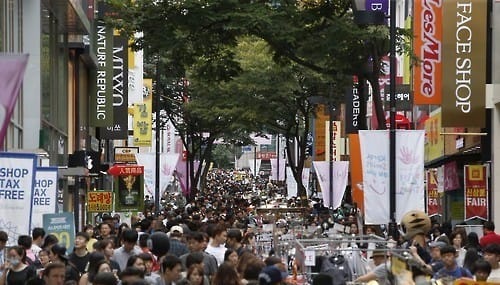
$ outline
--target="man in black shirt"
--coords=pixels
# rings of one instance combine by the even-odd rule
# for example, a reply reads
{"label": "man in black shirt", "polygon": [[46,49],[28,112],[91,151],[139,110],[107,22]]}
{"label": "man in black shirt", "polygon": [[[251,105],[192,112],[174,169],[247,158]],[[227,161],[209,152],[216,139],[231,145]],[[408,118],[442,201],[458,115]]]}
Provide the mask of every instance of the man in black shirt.
{"label": "man in black shirt", "polygon": [[89,260],[89,253],[87,250],[87,244],[90,238],[86,232],[78,232],[75,237],[74,246],[74,250],[69,256],[69,261],[76,267],[80,274],[80,276],[86,272],[86,267]]}

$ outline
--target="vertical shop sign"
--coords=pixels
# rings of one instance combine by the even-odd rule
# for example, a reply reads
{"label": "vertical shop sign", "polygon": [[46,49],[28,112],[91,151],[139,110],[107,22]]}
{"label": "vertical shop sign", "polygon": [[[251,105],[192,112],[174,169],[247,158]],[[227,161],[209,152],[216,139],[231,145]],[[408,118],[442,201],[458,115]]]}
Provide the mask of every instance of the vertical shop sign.
{"label": "vertical shop sign", "polygon": [[476,218],[488,220],[488,197],[487,174],[487,170],[486,165],[464,165],[464,192],[465,220]]}
{"label": "vertical shop sign", "polygon": [[113,29],[106,26],[103,20],[98,20],[96,23],[96,48],[97,66],[94,77],[96,81],[95,90],[91,91],[90,110],[90,125],[94,127],[105,127],[113,123]]}
{"label": "vertical shop sign", "polygon": [[443,47],[442,60],[443,64],[442,113],[442,127],[485,127],[485,111],[486,58],[487,22],[488,15],[487,10],[488,1],[480,0],[445,0],[443,4]]}
{"label": "vertical shop sign", "polygon": [[421,61],[418,65],[414,66],[413,80],[414,84],[414,104],[441,104],[442,98],[442,58],[441,59],[442,51],[443,26],[442,5],[443,1],[414,0],[414,31],[415,35],[414,40],[414,50],[416,55]]}
{"label": "vertical shop sign", "polygon": [[115,35],[112,42],[112,79],[111,83],[112,89],[112,98],[113,118],[111,124],[101,128],[100,138],[104,139],[127,139],[128,135],[128,51],[128,42],[127,38],[123,36]]}

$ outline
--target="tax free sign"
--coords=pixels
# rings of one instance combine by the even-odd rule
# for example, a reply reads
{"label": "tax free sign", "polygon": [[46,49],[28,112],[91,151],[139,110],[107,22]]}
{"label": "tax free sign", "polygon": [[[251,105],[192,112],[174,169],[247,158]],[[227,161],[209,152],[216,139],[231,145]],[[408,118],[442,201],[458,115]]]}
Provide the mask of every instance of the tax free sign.
{"label": "tax free sign", "polygon": [[7,245],[17,245],[17,240],[19,235],[25,235],[30,234],[31,227],[32,207],[32,201],[33,187],[35,183],[36,154],[12,153],[0,153],[0,229],[6,231],[9,237]]}

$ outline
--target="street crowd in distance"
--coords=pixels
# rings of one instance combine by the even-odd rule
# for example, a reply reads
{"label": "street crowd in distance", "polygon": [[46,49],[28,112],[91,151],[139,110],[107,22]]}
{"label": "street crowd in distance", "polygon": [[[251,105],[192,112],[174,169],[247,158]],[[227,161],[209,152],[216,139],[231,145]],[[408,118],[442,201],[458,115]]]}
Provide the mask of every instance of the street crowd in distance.
{"label": "street crowd in distance", "polygon": [[[431,223],[431,219],[421,227],[406,227],[399,240],[393,241],[386,233],[383,226],[363,225],[359,216],[352,207],[334,213],[322,207],[319,198],[309,199],[304,211],[286,211],[298,207],[300,202],[296,197],[286,198],[286,189],[263,179],[254,179],[248,172],[220,170],[209,171],[206,185],[191,202],[187,202],[180,193],[163,193],[162,210],[157,214],[147,213],[140,218],[134,216],[130,224],[121,222],[119,215],[103,214],[97,224],[89,224],[76,234],[72,251],[61,245],[54,235],[46,234],[42,228],[34,228],[30,234],[18,236],[18,246],[5,247],[9,238],[6,232],[0,230],[0,285],[16,285],[35,284],[58,285],[68,284],[85,285],[194,285],[311,284],[330,285],[376,281],[380,284],[391,284],[389,272],[391,248],[405,249],[413,263],[412,271],[415,283],[419,275],[436,278],[468,278],[480,281],[500,282],[500,235],[495,234],[495,225],[490,220],[483,225],[483,237],[479,238],[476,232],[466,232],[464,227],[452,227],[448,224]],[[337,271],[310,268],[307,272],[315,275],[299,278],[300,272],[306,272],[289,252],[278,254],[274,243],[264,247],[259,245],[259,238],[270,223],[274,237],[328,239],[334,225],[343,225],[346,236],[375,236],[385,242],[373,247],[359,239],[353,244],[363,261],[363,270],[349,274],[350,278],[336,278]],[[300,224],[300,231],[292,230],[296,224]],[[272,209],[283,209],[274,213]]]}

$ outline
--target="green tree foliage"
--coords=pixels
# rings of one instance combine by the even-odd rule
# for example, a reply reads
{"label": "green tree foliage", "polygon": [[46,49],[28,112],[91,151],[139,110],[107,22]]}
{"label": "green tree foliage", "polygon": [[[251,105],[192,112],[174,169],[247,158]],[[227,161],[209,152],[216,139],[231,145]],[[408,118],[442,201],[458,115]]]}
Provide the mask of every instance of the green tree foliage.
{"label": "green tree foliage", "polygon": [[[381,58],[388,53],[388,27],[359,27],[353,23],[351,0],[307,0],[303,1],[281,0],[264,1],[258,0],[108,0],[119,16],[108,21],[132,39],[140,31],[140,36],[135,38],[132,48],[144,50],[147,60],[157,65],[156,90],[162,97],[160,109],[173,121],[189,153],[188,159],[192,162],[196,156],[203,162],[209,162],[213,144],[217,139],[244,144],[248,144],[248,133],[264,130],[285,135],[289,152],[295,140],[299,143],[299,160],[289,164],[295,166],[294,175],[299,185],[299,195],[305,196],[300,177],[305,157],[305,142],[309,128],[309,119],[314,108],[307,99],[313,96],[325,96],[329,102],[338,103],[343,101],[344,88],[349,85],[352,75],[368,79],[378,90],[377,80],[381,69]],[[203,174],[199,168],[191,177],[193,186]],[[382,112],[378,112],[380,122],[386,122]]]}

